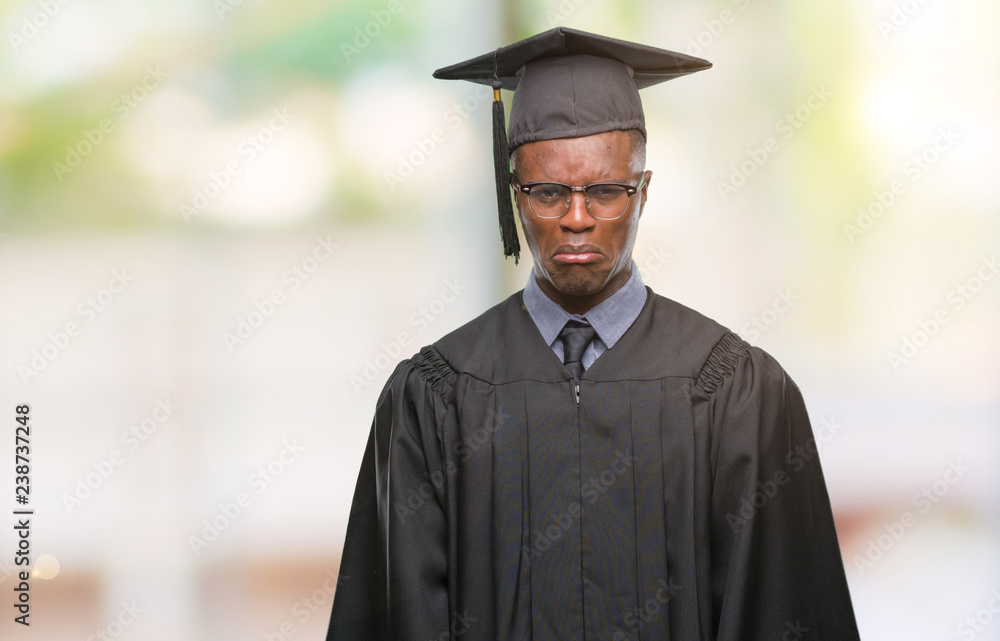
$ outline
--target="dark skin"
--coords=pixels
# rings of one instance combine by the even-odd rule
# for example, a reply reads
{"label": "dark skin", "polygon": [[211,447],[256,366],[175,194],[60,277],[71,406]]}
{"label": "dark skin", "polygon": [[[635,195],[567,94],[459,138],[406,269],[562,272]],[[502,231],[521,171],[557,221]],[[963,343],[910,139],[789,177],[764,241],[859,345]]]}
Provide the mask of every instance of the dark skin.
{"label": "dark skin", "polygon": [[534,259],[533,274],[542,291],[569,313],[582,315],[612,295],[626,283],[631,275],[631,255],[652,172],[643,170],[639,159],[634,157],[631,138],[625,131],[612,131],[579,138],[568,138],[526,143],[516,150],[516,177],[519,183],[554,182],[578,186],[602,182],[612,182],[635,185],[645,176],[643,187],[630,198],[626,214],[615,220],[598,220],[589,215],[583,193],[574,193],[568,213],[558,219],[538,219],[529,209],[526,194],[518,193],[516,202],[527,241]]}

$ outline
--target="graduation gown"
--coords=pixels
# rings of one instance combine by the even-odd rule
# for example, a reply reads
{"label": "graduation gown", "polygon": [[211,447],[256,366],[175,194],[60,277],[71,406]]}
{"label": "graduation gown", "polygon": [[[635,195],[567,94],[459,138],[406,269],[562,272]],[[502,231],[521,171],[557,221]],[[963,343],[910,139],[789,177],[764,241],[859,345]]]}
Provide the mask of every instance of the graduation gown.
{"label": "graduation gown", "polygon": [[517,294],[398,365],[380,396],[353,500],[327,641],[532,641],[857,640],[858,636],[830,505],[801,392],[774,359],[713,321],[647,289],[647,301],[632,327],[583,374],[577,395],[572,377],[542,338]]}

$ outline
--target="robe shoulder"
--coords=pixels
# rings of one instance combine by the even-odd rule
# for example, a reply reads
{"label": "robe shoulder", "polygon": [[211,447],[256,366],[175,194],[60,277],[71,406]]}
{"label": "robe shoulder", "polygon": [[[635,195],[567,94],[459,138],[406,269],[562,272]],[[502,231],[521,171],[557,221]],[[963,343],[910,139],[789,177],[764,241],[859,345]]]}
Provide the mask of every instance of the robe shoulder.
{"label": "robe shoulder", "polygon": [[[647,300],[638,318],[616,345],[597,360],[588,375],[595,380],[650,380],[668,377],[684,377],[695,379],[706,392],[714,391],[750,346],[716,321],[670,299],[656,294],[647,287]],[[567,374],[539,333],[524,305],[520,291],[444,337],[420,353],[433,352],[457,374],[466,374],[492,384],[500,384],[520,380],[563,381]]]}

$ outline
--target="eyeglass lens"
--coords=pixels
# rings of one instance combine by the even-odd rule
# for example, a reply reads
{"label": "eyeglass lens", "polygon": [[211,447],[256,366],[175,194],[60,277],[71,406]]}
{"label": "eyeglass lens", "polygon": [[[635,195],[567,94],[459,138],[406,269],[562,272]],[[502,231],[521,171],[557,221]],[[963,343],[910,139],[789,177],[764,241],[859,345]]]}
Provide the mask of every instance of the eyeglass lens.
{"label": "eyeglass lens", "polygon": [[[554,183],[533,184],[528,194],[529,204],[534,214],[541,218],[558,218],[565,214],[570,207],[573,190],[569,186]],[[624,186],[612,184],[593,184],[585,187],[585,202],[589,213],[596,218],[617,218],[623,214],[628,202],[628,191]]]}

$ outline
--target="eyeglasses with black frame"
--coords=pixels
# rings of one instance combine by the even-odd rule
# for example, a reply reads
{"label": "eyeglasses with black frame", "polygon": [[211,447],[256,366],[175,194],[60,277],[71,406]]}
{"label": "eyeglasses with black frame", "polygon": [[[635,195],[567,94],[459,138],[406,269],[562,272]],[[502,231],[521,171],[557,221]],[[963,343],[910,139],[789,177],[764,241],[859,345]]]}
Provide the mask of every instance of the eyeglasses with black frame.
{"label": "eyeglasses with black frame", "polygon": [[526,194],[530,210],[538,219],[559,219],[569,211],[573,193],[580,192],[584,194],[587,211],[594,218],[606,221],[615,220],[623,216],[627,210],[630,198],[641,189],[645,179],[645,174],[636,186],[618,183],[595,183],[584,186],[573,186],[560,183],[546,182],[537,182],[521,185],[514,179],[511,184],[517,192]]}

